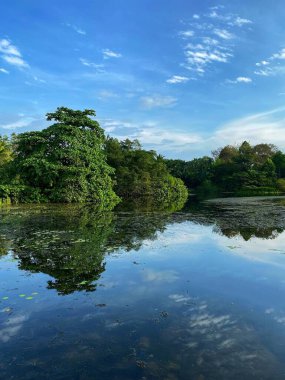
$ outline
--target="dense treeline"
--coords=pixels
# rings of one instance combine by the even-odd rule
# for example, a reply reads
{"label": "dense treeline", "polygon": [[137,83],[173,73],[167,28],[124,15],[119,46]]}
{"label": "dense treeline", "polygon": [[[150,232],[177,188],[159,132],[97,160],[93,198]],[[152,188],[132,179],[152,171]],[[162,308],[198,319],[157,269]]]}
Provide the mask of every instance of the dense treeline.
{"label": "dense treeline", "polygon": [[183,180],[188,188],[194,189],[197,193],[232,193],[238,195],[251,195],[274,194],[285,191],[285,155],[272,144],[260,144],[252,146],[246,141],[239,146],[231,146],[229,145],[212,152],[212,157],[203,157],[189,161],[177,160],[166,160],[167,166],[171,174]]}
{"label": "dense treeline", "polygon": [[121,142],[115,139],[106,138],[103,130],[93,118],[96,112],[92,110],[76,111],[61,106],[53,113],[47,113],[47,120],[54,120],[54,124],[43,130],[28,132],[12,136],[10,140],[5,137],[0,138],[0,198],[7,201],[18,202],[93,202],[104,208],[112,208],[123,198],[140,198],[144,196],[150,196],[159,202],[163,201],[169,204],[185,202],[188,194],[187,189],[181,179],[174,178],[169,172],[163,158],[152,151],[144,151],[138,142],[128,140]]}
{"label": "dense treeline", "polygon": [[128,139],[121,141],[104,135],[104,131],[94,119],[95,111],[91,110],[77,111],[60,106],[54,113],[47,113],[47,120],[56,122],[46,129],[14,135],[9,139],[5,137],[0,137],[0,200],[8,202],[92,202],[105,209],[111,209],[122,199],[141,200],[147,197],[152,199],[152,203],[158,208],[162,203],[169,209],[179,208],[185,203],[188,193],[187,188],[203,195],[226,193],[238,195],[274,194],[285,191],[285,155],[272,144],[260,144],[252,146],[246,141],[239,146],[226,146],[213,152],[211,157],[196,158],[190,161],[176,160],[167,160],[153,150],[145,151],[137,140],[132,141]]}
{"label": "dense treeline", "polygon": [[143,196],[147,196],[153,199],[161,200],[166,204],[176,203],[187,198],[187,190],[182,180],[174,177],[170,174],[164,159],[153,150],[149,151],[143,150],[138,140],[131,141],[129,140],[121,141],[109,137],[106,142],[106,151],[108,164],[115,169],[115,185],[114,187],[116,194],[123,198],[140,198]]}

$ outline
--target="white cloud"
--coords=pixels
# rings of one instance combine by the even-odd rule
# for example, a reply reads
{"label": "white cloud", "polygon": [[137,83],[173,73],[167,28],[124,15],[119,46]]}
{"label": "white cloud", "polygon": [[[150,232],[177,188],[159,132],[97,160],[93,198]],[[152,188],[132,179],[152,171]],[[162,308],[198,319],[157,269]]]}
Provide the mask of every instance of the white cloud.
{"label": "white cloud", "polygon": [[285,107],[262,113],[253,115],[232,121],[227,123],[218,129],[216,131],[211,139],[214,145],[218,143],[219,145],[234,144],[243,142],[245,140],[249,141],[253,144],[262,143],[272,143],[285,148],[285,136],[284,132],[285,118]]}
{"label": "white cloud", "polygon": [[232,22],[232,24],[237,26],[242,27],[244,25],[248,24],[252,24],[252,21],[248,19],[244,18],[242,18],[238,16],[238,17],[235,18]]}
{"label": "white cloud", "polygon": [[125,140],[126,138],[137,139],[142,143],[145,148],[150,149],[157,149],[159,152],[166,149],[171,151],[180,150],[186,146],[189,148],[191,144],[192,147],[203,142],[203,137],[197,134],[180,130],[173,131],[161,126],[157,123],[153,121],[149,121],[141,123],[136,123],[128,121],[110,120],[101,120],[101,125],[107,133],[121,140]]}
{"label": "white cloud", "polygon": [[73,24],[66,23],[68,24],[65,25],[71,28],[77,33],[81,35],[86,35],[86,31],[85,31],[79,27]]}
{"label": "white cloud", "polygon": [[9,71],[3,68],[0,68],[0,72],[5,74],[9,74]]}
{"label": "white cloud", "polygon": [[184,30],[186,31],[181,31],[180,30],[179,35],[185,38],[189,38],[194,36],[195,32],[194,34],[194,31],[190,30]]}
{"label": "white cloud", "polygon": [[248,83],[252,82],[252,79],[248,77],[237,77],[236,80],[237,82]]}
{"label": "white cloud", "polygon": [[272,68],[268,67],[267,68],[254,71],[254,75],[255,74],[259,76],[265,76],[267,77],[275,74],[275,72]]}
{"label": "white cloud", "polygon": [[218,48],[213,48],[209,46],[202,46],[198,45],[192,47],[191,51],[188,47],[185,51],[186,61],[184,65],[187,69],[195,71],[199,73],[204,73],[207,66],[212,63],[215,62],[227,63],[229,59],[233,55],[229,52],[225,51]]}
{"label": "white cloud", "polygon": [[74,29],[78,34],[85,35],[86,35],[86,32],[83,30],[75,26],[74,25]]}
{"label": "white cloud", "polygon": [[151,95],[153,96],[145,96],[140,98],[141,105],[145,108],[151,109],[152,108],[161,107],[165,107],[174,106],[177,100],[177,99],[171,96]]}
{"label": "white cloud", "polygon": [[98,93],[98,98],[102,100],[105,100],[117,98],[119,97],[118,94],[115,93],[111,91],[105,90],[103,90]]}
{"label": "white cloud", "polygon": [[21,68],[28,67],[28,65],[21,57],[13,56],[9,56],[5,55],[1,57],[8,63],[14,66],[20,67]]}
{"label": "white cloud", "polygon": [[148,144],[151,142],[152,145],[163,146],[167,148],[173,149],[190,144],[195,144],[201,142],[202,138],[196,134],[183,131],[178,131],[180,130],[174,132],[169,130],[165,130],[162,128],[154,126],[155,127],[150,127],[142,129],[137,135],[137,138],[144,144]]}
{"label": "white cloud", "polygon": [[172,270],[158,271],[157,271],[153,269],[145,269],[142,273],[145,282],[159,282],[172,283],[178,280],[179,277],[177,272]]}
{"label": "white cloud", "polygon": [[270,62],[265,60],[262,61],[257,63],[256,62],[256,66],[261,67],[262,66],[266,66],[270,64]]}
{"label": "white cloud", "polygon": [[12,45],[12,44],[9,40],[5,39],[1,39],[0,42],[0,52],[6,55],[12,55],[16,56],[21,57],[21,54],[19,50],[16,46]]}
{"label": "white cloud", "polygon": [[97,71],[102,72],[104,72],[104,65],[102,64],[97,64],[88,60],[84,58],[80,58],[79,61],[80,61],[82,65],[93,68],[97,69]]}
{"label": "white cloud", "polygon": [[32,122],[36,120],[35,118],[31,117],[26,117],[28,118],[23,118],[15,122],[2,125],[0,125],[0,129],[1,128],[9,130],[14,130],[20,128],[26,127],[30,125]]}
{"label": "white cloud", "polygon": [[252,81],[252,79],[248,77],[244,77],[240,76],[241,77],[238,77],[234,80],[229,80],[226,82],[231,83],[251,83]]}
{"label": "white cloud", "polygon": [[253,72],[257,75],[266,77],[284,73],[284,66],[280,65],[280,61],[281,61],[285,60],[285,48],[283,48],[278,52],[273,54],[267,59],[256,63],[256,66],[260,68],[259,69]]}
{"label": "white cloud", "polygon": [[225,29],[215,29],[213,32],[214,34],[223,39],[228,40],[233,39],[234,37],[234,35]]}
{"label": "white cloud", "polygon": [[6,343],[20,331],[24,323],[28,318],[29,317],[24,315],[20,315],[18,316],[11,317],[3,324],[3,328],[0,329],[0,340],[2,343]]}
{"label": "white cloud", "polygon": [[3,59],[8,63],[19,68],[24,68],[30,66],[24,60],[18,48],[12,44],[9,40],[5,39],[1,39],[3,40],[0,40],[0,53],[2,53],[2,59]]}
{"label": "white cloud", "polygon": [[285,48],[281,49],[278,53],[273,54],[273,56],[269,59],[278,59],[285,60]]}
{"label": "white cloud", "polygon": [[188,81],[189,79],[188,77],[175,75],[170,78],[166,80],[166,82],[171,84],[184,83]]}
{"label": "white cloud", "polygon": [[33,76],[34,81],[41,83],[46,83],[46,81],[36,76]]}
{"label": "white cloud", "polygon": [[122,54],[115,52],[109,49],[104,49],[103,51],[103,55],[104,59],[113,58],[118,58],[122,57]]}
{"label": "white cloud", "polygon": [[236,36],[236,30],[252,23],[252,21],[246,18],[243,18],[236,14],[225,13],[224,8],[220,6],[210,8],[208,13],[201,15],[195,15],[193,22],[188,23],[189,29],[183,30],[178,35],[184,40],[191,37],[191,44],[187,43],[184,47],[185,61],[179,65],[196,73],[197,77],[202,76],[213,67],[217,63],[228,63],[234,56],[234,48],[239,40]]}

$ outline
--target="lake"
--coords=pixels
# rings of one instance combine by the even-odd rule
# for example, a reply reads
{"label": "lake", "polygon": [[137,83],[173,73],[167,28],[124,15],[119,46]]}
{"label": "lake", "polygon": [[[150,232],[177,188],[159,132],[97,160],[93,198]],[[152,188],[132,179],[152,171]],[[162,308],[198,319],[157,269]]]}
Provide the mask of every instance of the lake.
{"label": "lake", "polygon": [[285,197],[218,199],[198,203],[194,199],[182,210],[176,212],[143,210],[121,206],[113,212],[98,212],[90,206],[16,206],[0,209],[0,379],[107,380],[177,380],[285,379]]}

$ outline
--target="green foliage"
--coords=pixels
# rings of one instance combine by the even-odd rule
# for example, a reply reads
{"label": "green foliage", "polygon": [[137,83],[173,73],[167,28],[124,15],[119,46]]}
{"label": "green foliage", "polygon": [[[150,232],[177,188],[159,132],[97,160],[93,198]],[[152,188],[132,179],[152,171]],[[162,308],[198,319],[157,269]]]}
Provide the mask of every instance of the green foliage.
{"label": "green foliage", "polygon": [[272,144],[260,144],[252,146],[246,141],[239,146],[234,146],[228,145],[213,152],[213,158],[205,157],[186,162],[179,160],[167,160],[167,165],[171,174],[184,180],[188,187],[193,188],[199,193],[208,194],[214,194],[218,192],[238,194],[265,194],[278,192],[276,179],[285,176],[285,155],[281,152]]}
{"label": "green foliage", "polygon": [[285,178],[285,154],[280,151],[278,151],[273,155],[272,160],[276,168],[276,173],[278,178]]}
{"label": "green foliage", "polygon": [[115,190],[118,195],[124,198],[138,198],[148,196],[165,203],[175,203],[181,201],[186,201],[188,192],[182,180],[174,177],[170,175],[164,160],[162,156],[156,154],[156,152],[143,150],[137,140],[131,141],[130,140],[120,141],[114,138],[108,138],[106,142],[106,149],[108,164],[115,168]]}
{"label": "green foliage", "polygon": [[277,180],[277,187],[280,192],[285,193],[285,178],[281,178]]}
{"label": "green foliage", "polygon": [[199,186],[206,180],[210,179],[212,170],[213,163],[213,159],[209,157],[205,156],[204,157],[191,160],[187,162],[182,160],[166,160],[166,164],[171,174],[177,177],[182,179],[188,188],[195,188]]}
{"label": "green foliage", "polygon": [[106,207],[113,207],[119,200],[112,188],[113,184],[111,177],[113,170],[107,163],[105,153],[103,148],[105,140],[104,133],[97,122],[91,119],[90,116],[96,116],[93,110],[76,111],[61,107],[54,113],[47,114],[47,120],[56,120],[56,123],[41,131],[23,133],[16,136],[13,143],[14,147],[14,171],[20,176],[22,185],[35,188],[35,194],[40,194],[39,198],[54,202],[94,202]]}
{"label": "green foliage", "polygon": [[285,169],[285,155],[272,144],[258,144],[252,147],[246,140],[239,146],[228,145],[212,152],[213,158],[206,156],[189,161],[177,160],[167,160],[152,150],[148,151],[144,150],[138,140],[128,140],[120,141],[114,138],[105,138],[104,131],[94,119],[96,115],[94,110],[74,110],[60,106],[55,112],[46,114],[48,120],[56,123],[41,131],[34,131],[12,136],[10,140],[6,137],[0,137],[0,203],[37,203],[50,202],[79,203],[92,202],[102,209],[111,209],[120,201],[120,197],[126,199],[153,199],[152,203],[173,210],[182,206],[188,197],[188,189],[193,189],[204,196],[211,197],[219,193],[240,194],[266,194],[284,191]]}

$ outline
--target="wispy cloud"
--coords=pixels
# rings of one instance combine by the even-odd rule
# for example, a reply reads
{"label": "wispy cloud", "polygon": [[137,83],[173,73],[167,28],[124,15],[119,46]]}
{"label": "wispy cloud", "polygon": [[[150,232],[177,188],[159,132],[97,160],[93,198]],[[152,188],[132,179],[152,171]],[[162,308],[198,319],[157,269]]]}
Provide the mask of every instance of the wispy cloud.
{"label": "wispy cloud", "polygon": [[201,76],[205,74],[215,63],[228,63],[234,56],[234,49],[238,40],[236,34],[240,28],[252,23],[252,21],[248,19],[240,17],[239,15],[226,13],[222,7],[218,6],[210,8],[208,13],[199,15],[197,14],[193,15],[194,21],[188,24],[189,29],[183,30],[178,33],[179,37],[188,42],[184,47],[185,62],[181,62],[181,66]]}
{"label": "wispy cloud", "polygon": [[234,38],[234,35],[225,29],[214,29],[213,33],[219,37],[226,40],[230,40]]}
{"label": "wispy cloud", "polygon": [[104,49],[103,52],[103,57],[104,59],[113,58],[118,58],[122,57],[122,54],[117,52],[115,52],[109,49]]}
{"label": "wispy cloud", "polygon": [[183,30],[185,31],[181,31],[180,30],[179,35],[185,38],[188,38],[194,36],[195,32],[191,30]]}
{"label": "wispy cloud", "polygon": [[266,67],[266,68],[253,71],[255,72],[253,73],[259,76],[264,76],[266,77],[274,75],[276,72],[276,71],[269,67]]}
{"label": "wispy cloud", "polygon": [[1,39],[0,42],[0,52],[4,54],[5,55],[21,56],[21,54],[18,48],[12,44],[9,40],[5,39]]}
{"label": "wispy cloud", "polygon": [[0,72],[5,74],[9,74],[9,71],[3,68],[0,68]]}
{"label": "wispy cloud", "polygon": [[235,18],[232,22],[232,24],[237,26],[241,27],[245,25],[251,24],[254,23],[250,20],[245,18],[242,18],[238,16],[238,17]]}
{"label": "wispy cloud", "polygon": [[276,75],[279,73],[283,73],[284,71],[284,65],[283,61],[285,60],[285,48],[282,48],[281,50],[276,53],[273,54],[268,58],[256,63],[256,66],[259,68],[253,72],[255,75],[267,77],[271,76]]}
{"label": "wispy cloud", "polygon": [[166,80],[166,82],[170,84],[185,83],[190,80],[189,79],[189,78],[184,76],[174,75],[172,77]]}
{"label": "wispy cloud", "polygon": [[285,147],[285,137],[284,133],[285,117],[285,107],[262,113],[256,114],[229,122],[217,129],[212,138],[214,146],[218,141],[219,145],[240,143],[245,140],[247,140],[254,144],[263,142],[276,144],[278,146]]}
{"label": "wispy cloud", "polygon": [[177,100],[177,99],[171,96],[151,95],[153,96],[145,96],[140,98],[140,102],[143,107],[149,109],[159,107],[167,107],[174,106]]}
{"label": "wispy cloud", "polygon": [[142,273],[142,274],[144,281],[149,282],[159,282],[172,283],[178,280],[179,277],[177,272],[172,270],[156,271],[158,270],[150,269],[145,269]]}
{"label": "wispy cloud", "polygon": [[3,344],[7,342],[19,332],[23,326],[24,322],[28,320],[29,316],[27,315],[17,315],[19,316],[14,316],[5,321],[2,328],[0,330],[0,340]]}
{"label": "wispy cloud", "polygon": [[245,77],[241,76],[239,77],[238,77],[234,80],[227,80],[228,83],[234,83],[232,84],[241,83],[251,83],[252,81],[253,80],[249,77]]}
{"label": "wispy cloud", "polygon": [[103,100],[107,100],[117,98],[120,96],[112,91],[104,90],[101,91],[99,91],[98,95],[98,99]]}
{"label": "wispy cloud", "polygon": [[5,61],[9,64],[15,66],[19,68],[25,68],[29,66],[27,62],[25,62],[21,55],[20,50],[7,39],[1,39],[0,42],[0,53],[2,53],[2,59]]}
{"label": "wispy cloud", "polygon": [[0,129],[1,128],[8,130],[14,130],[25,127],[29,126],[32,122],[36,120],[35,118],[31,117],[24,117],[14,122],[6,124],[0,125]]}
{"label": "wispy cloud", "polygon": [[167,129],[159,123],[152,121],[143,122],[137,123],[129,121],[109,120],[104,120],[100,123],[107,133],[121,140],[128,138],[133,139],[138,139],[145,147],[153,149],[154,148],[161,152],[161,151],[170,150],[172,151],[181,149],[181,147],[192,146],[202,143],[203,139],[202,136],[193,133],[180,130],[169,130]]}
{"label": "wispy cloud", "polygon": [[256,66],[261,67],[266,66],[270,64],[270,62],[265,60],[261,60],[263,61],[256,63]]}
{"label": "wispy cloud", "polygon": [[285,48],[281,49],[278,53],[273,54],[271,58],[269,59],[273,60],[278,59],[285,60]]}
{"label": "wispy cloud", "polygon": [[104,64],[98,64],[90,61],[84,58],[80,58],[79,61],[80,61],[82,65],[89,67],[94,68],[99,72],[105,72],[104,68]]}
{"label": "wispy cloud", "polygon": [[13,56],[12,56],[5,55],[1,57],[8,63],[14,66],[20,67],[21,68],[28,67],[28,65],[21,57]]}
{"label": "wispy cloud", "polygon": [[68,24],[64,24],[68,27],[72,29],[77,33],[81,35],[85,35],[87,34],[86,31],[79,27],[73,24],[67,23]]}

